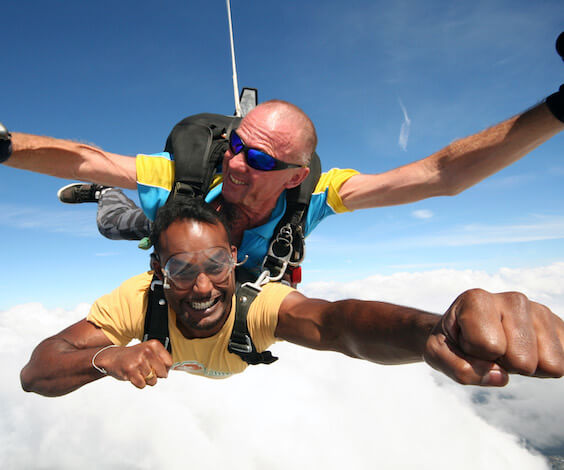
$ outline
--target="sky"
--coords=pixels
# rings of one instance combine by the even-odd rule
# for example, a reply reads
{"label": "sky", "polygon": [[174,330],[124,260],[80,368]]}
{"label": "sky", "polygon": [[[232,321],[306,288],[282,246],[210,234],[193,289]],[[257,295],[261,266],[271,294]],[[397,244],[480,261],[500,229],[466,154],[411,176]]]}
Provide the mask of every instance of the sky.
{"label": "sky", "polygon": [[[208,407],[217,398],[274,384],[279,390],[269,400],[270,386],[251,422],[255,430],[263,427],[297,450],[294,456],[280,450],[255,431],[247,468],[266,462],[284,467],[323,455],[324,469],[357,454],[359,469],[378,459],[405,456],[406,444],[420,463],[444,450],[444,440],[465,456],[467,441],[478,438],[482,458],[500,458],[499,469],[532,458],[541,469],[543,460],[522,449],[523,438],[541,448],[564,447],[564,433],[550,419],[562,415],[562,381],[513,380],[510,391],[499,394],[454,386],[423,366],[382,368],[284,346],[284,364],[264,371],[252,371],[224,386],[181,377],[149,391],[166,401],[171,427],[160,429],[156,410],[145,419],[147,396],[106,380],[66,398],[47,400],[21,393],[16,376],[36,342],[83,316],[96,298],[148,267],[148,255],[131,242],[106,240],[96,232],[94,204],[71,206],[59,203],[55,192],[69,181],[0,166],[0,220],[5,268],[0,285],[0,362],[12,379],[2,390],[1,417],[7,432],[1,432],[0,449],[9,448],[14,468],[28,467],[31,448],[57,468],[71,468],[73,459],[86,463],[92,459],[124,459],[120,468],[151,468],[152,459],[164,459],[174,467],[186,454],[185,432],[198,446],[197,456],[188,452],[201,466],[218,445],[228,450],[206,461],[211,465],[238,452],[230,440],[240,416],[228,406]],[[233,0],[232,6],[239,85],[259,88],[259,101],[280,97],[301,106],[316,124],[323,168],[348,167],[374,174],[423,158],[452,142],[519,113],[555,91],[564,79],[564,64],[555,53],[554,40],[564,28],[564,5],[559,1],[394,2],[368,1],[253,2]],[[225,3],[221,1],[139,2],[8,2],[3,8],[2,44],[3,98],[0,119],[10,130],[76,140],[127,155],[161,151],[170,128],[185,116],[201,112],[232,113],[234,106]],[[564,166],[562,133],[513,165],[456,197],[435,198],[408,205],[361,211],[327,218],[308,239],[302,291],[327,298],[355,297],[388,300],[441,312],[465,289],[521,290],[561,315],[564,311]],[[130,452],[80,453],[79,438],[86,435],[110,449],[114,440]],[[173,439],[159,449],[142,428],[146,420]],[[110,427],[102,417],[115,414],[136,426],[132,437],[128,426]],[[78,439],[68,455],[47,456],[67,440]],[[365,435],[373,420],[378,424],[378,447]],[[455,433],[446,421],[451,413],[464,415]],[[69,431],[70,416],[80,415],[77,434]],[[269,416],[267,403],[280,402],[281,409]],[[97,396],[116,397],[109,410]],[[291,416],[304,418],[304,428],[297,431]],[[408,430],[405,440],[390,439],[403,428]],[[183,398],[193,386],[198,397]],[[316,435],[309,452],[306,437]],[[495,452],[496,438],[506,453]],[[128,453],[145,457],[141,464]],[[327,410],[338,410],[330,421]],[[207,421],[219,426],[217,435]]]}

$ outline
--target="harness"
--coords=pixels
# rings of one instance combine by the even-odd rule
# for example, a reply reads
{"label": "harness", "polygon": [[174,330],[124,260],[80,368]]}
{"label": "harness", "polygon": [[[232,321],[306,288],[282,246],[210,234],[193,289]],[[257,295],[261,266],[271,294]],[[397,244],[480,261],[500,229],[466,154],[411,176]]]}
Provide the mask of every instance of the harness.
{"label": "harness", "polygon": [[[174,156],[175,166],[175,178],[171,192],[167,200],[171,200],[178,195],[193,197],[205,197],[216,173],[221,169],[223,156],[229,146],[227,137],[233,129],[237,128],[243,118],[209,113],[203,113],[187,117],[174,126],[166,141],[165,150]],[[268,281],[280,281],[288,272],[290,282],[295,285],[301,281],[301,264],[305,255],[305,225],[310,199],[321,174],[321,164],[318,154],[314,153],[309,164],[310,172],[307,178],[299,186],[286,191],[286,210],[273,233],[267,253],[261,266],[261,272],[268,271]]]}

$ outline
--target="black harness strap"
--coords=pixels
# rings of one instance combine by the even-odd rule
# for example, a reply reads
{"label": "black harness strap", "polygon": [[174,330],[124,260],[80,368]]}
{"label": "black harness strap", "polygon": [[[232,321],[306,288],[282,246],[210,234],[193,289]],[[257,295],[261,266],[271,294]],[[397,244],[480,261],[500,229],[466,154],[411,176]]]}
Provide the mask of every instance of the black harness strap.
{"label": "black harness strap", "polygon": [[[228,137],[231,131],[239,126],[242,118],[209,113],[202,113],[185,118],[174,126],[166,141],[165,150],[173,155],[175,164],[175,178],[168,201],[179,195],[190,197],[205,197],[216,173],[220,168],[224,154],[229,145]],[[299,266],[305,255],[305,222],[310,200],[321,173],[321,163],[318,155],[314,152],[309,165],[310,171],[308,177],[297,187],[286,191],[286,211],[273,233],[269,248],[262,265],[262,270],[269,270],[271,280],[280,280],[288,271],[294,283],[294,274],[299,274]]]}
{"label": "black harness strap", "polygon": [[153,339],[158,339],[168,351],[171,352],[171,348],[168,324],[168,305],[164,294],[163,283],[154,275],[150,287],[148,294],[148,305],[145,320],[143,342]]}
{"label": "black harness strap", "polygon": [[258,352],[249,332],[247,322],[247,316],[250,306],[260,291],[260,290],[249,284],[244,284],[237,290],[236,299],[236,311],[234,324],[228,347],[229,352],[239,355],[239,357],[250,365],[265,364],[270,364],[279,359],[273,355],[270,351]]}

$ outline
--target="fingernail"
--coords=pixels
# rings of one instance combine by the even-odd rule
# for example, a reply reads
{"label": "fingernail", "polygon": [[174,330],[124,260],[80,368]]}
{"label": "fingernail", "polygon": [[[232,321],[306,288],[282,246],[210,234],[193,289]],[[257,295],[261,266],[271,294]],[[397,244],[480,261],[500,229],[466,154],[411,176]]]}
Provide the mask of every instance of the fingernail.
{"label": "fingernail", "polygon": [[491,370],[486,374],[482,378],[480,385],[483,386],[496,386],[500,387],[506,385],[509,379],[508,374],[504,371],[498,369],[496,370]]}

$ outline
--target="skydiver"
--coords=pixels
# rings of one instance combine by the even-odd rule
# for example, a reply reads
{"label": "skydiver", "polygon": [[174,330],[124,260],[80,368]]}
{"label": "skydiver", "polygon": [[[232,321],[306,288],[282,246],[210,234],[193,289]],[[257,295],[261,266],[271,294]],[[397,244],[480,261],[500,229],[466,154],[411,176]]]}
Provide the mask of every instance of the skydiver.
{"label": "skydiver", "polygon": [[[145,273],[132,278],[94,303],[87,317],[39,344],[21,373],[22,389],[48,396],[64,395],[107,375],[143,388],[167,377],[170,370],[180,370],[213,378],[223,378],[244,371],[248,364],[227,349],[234,322],[235,261],[237,249],[230,241],[227,229],[214,209],[191,200],[176,198],[159,210],[152,235],[155,250],[152,263],[156,276],[165,283],[171,346],[170,353],[160,341],[151,340],[128,347],[132,338],[142,339],[152,273]],[[349,356],[383,364],[404,364],[422,360],[460,383],[487,386],[505,386],[513,373],[537,377],[561,377],[564,373],[564,322],[545,307],[516,292],[493,294],[478,289],[467,291],[458,297],[443,316],[388,303],[350,300],[332,302],[308,298],[281,282],[263,285],[248,311],[247,326],[257,349],[262,352],[277,340],[284,340],[314,349],[337,351]]]}
{"label": "skydiver", "polygon": [[[323,175],[316,189],[316,200],[310,207],[305,231],[310,232],[325,217],[332,214],[362,209],[410,203],[434,196],[456,195],[494,173],[513,163],[564,129],[564,86],[559,91],[529,110],[471,136],[457,140],[435,153],[423,159],[380,174],[361,174],[354,170],[331,170]],[[249,255],[248,267],[256,269],[264,256],[276,221],[280,216],[281,195],[286,189],[298,186],[309,173],[305,165],[315,148],[317,139],[314,125],[304,112],[290,103],[275,100],[260,104],[245,116],[233,138],[237,141],[226,151],[223,162],[223,183],[211,197],[212,204],[228,207],[231,218],[230,227],[234,244],[239,247],[239,256]],[[107,152],[85,144],[45,137],[14,133],[12,137],[13,153],[4,164],[55,176],[92,182],[104,186],[138,189],[142,206],[150,219],[167,198],[174,178],[174,162],[167,156],[139,155],[133,158]],[[297,166],[277,171],[260,171],[248,165],[248,149],[263,153],[285,163]],[[145,220],[139,226],[150,226]]]}

